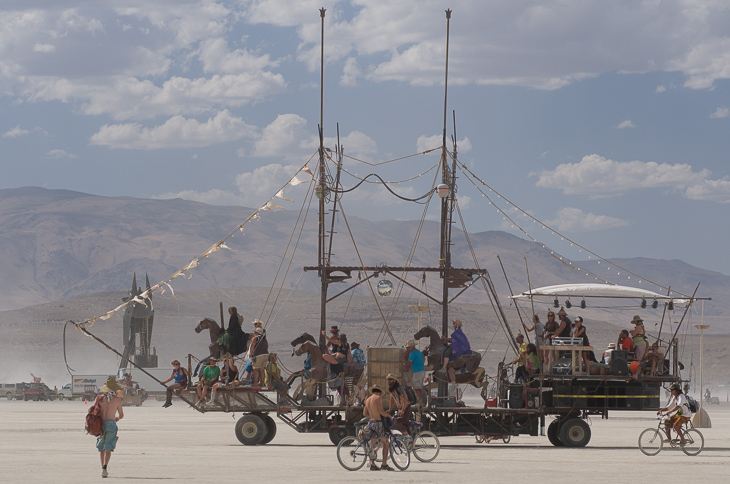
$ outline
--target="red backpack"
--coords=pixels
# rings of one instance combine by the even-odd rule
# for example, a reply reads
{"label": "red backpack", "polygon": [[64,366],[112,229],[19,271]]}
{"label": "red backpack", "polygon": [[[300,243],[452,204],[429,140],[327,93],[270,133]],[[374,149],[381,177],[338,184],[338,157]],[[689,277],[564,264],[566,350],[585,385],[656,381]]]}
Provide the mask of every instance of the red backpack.
{"label": "red backpack", "polygon": [[88,410],[85,420],[85,429],[86,433],[97,437],[103,435],[103,419],[101,413],[101,403],[104,396],[103,394],[97,396],[93,405]]}

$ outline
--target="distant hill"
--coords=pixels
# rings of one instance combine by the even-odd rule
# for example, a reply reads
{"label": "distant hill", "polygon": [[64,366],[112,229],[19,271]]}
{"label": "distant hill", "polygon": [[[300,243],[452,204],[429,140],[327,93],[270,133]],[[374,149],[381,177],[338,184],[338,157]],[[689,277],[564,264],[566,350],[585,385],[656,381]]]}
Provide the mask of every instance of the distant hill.
{"label": "distant hill", "polygon": [[[213,206],[184,200],[152,200],[123,197],[102,197],[65,190],[51,190],[35,187],[0,190],[0,288],[4,296],[0,301],[0,310],[10,310],[97,293],[129,290],[133,273],[137,273],[141,282],[148,273],[153,284],[165,279],[233,230],[253,212],[249,208]],[[178,278],[172,283],[175,292],[223,289],[238,287],[270,287],[282,261],[282,254],[296,246],[297,252],[291,265],[287,262],[280,268],[279,279],[289,271],[283,288],[316,293],[320,286],[315,273],[301,271],[302,266],[316,265],[317,243],[317,217],[310,213],[303,233],[291,233],[299,211],[266,212],[262,220],[246,224],[244,237],[238,234],[227,244],[237,252],[223,250],[202,261],[189,280]],[[509,292],[497,256],[501,259],[513,290],[519,293],[527,288],[525,260],[529,263],[530,279],[534,286],[594,281],[558,262],[534,243],[504,232],[490,231],[470,234],[471,245],[480,267],[488,269],[503,303],[508,306]],[[369,221],[352,217],[347,220],[358,245],[359,260],[351,247],[350,237],[340,225],[335,239],[333,265],[403,265],[419,227],[419,221]],[[643,258],[614,260],[619,264],[649,280],[660,282],[686,294],[691,294],[697,284],[701,283],[698,295],[714,298],[704,306],[705,320],[714,326],[713,330],[730,330],[730,277],[716,272],[700,269],[678,260],[667,261]],[[438,226],[426,221],[421,231],[421,240],[412,257],[412,266],[438,266]],[[455,230],[453,257],[454,267],[474,267],[471,250]],[[458,298],[460,303],[488,304],[483,292],[471,290]],[[433,274],[427,276],[426,287],[436,288],[440,280]],[[364,286],[354,290],[356,297],[365,294]],[[416,293],[406,288],[403,296],[416,297]]]}

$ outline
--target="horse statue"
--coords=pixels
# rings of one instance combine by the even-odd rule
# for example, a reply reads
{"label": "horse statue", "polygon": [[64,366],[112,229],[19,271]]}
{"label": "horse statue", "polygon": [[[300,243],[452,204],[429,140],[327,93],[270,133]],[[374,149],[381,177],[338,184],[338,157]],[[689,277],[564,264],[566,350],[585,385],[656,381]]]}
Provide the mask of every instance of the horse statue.
{"label": "horse statue", "polygon": [[[439,380],[450,381],[447,371],[443,371],[443,359],[449,357],[451,353],[451,347],[443,340],[435,329],[429,326],[426,326],[414,334],[414,339],[420,339],[424,337],[429,337],[430,341],[424,352],[428,359],[428,365],[434,372],[434,379]],[[481,388],[485,381],[486,373],[484,369],[479,366],[481,362],[481,354],[473,352],[469,355],[464,355],[457,357],[454,361],[447,364],[447,368],[454,368],[456,383],[463,383],[470,384],[477,388]]]}
{"label": "horse statue", "polygon": [[195,328],[195,333],[200,333],[204,330],[209,330],[211,344],[209,346],[210,355],[217,357],[222,356],[226,351],[225,347],[216,342],[223,331],[222,329],[214,319],[206,318],[201,320]]}

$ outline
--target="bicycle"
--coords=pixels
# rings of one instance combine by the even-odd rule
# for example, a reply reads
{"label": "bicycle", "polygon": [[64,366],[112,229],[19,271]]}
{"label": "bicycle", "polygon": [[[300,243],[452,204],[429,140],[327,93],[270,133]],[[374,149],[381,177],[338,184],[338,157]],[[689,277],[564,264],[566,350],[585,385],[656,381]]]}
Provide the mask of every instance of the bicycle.
{"label": "bicycle", "polygon": [[697,455],[704,449],[704,438],[701,432],[693,427],[691,420],[686,422],[681,429],[686,442],[684,446],[681,445],[681,438],[674,432],[675,437],[670,440],[666,439],[664,423],[667,418],[662,416],[657,416],[659,421],[657,428],[649,428],[644,430],[640,435],[638,441],[640,450],[647,456],[656,456],[661,450],[666,442],[673,448],[680,447],[683,452],[691,457]]}
{"label": "bicycle", "polygon": [[426,430],[422,430],[423,423],[416,421],[411,421],[409,427],[409,432],[410,436],[405,439],[407,443],[410,451],[420,462],[432,462],[438,456],[440,449],[440,442],[438,438],[433,432]]}
{"label": "bicycle", "polygon": [[[376,447],[371,447],[370,442],[371,434],[366,428],[369,418],[365,417],[358,422],[355,426],[355,436],[346,436],[339,443],[337,447],[337,457],[340,464],[346,469],[351,471],[355,471],[363,467],[368,458],[376,460],[378,451],[383,446],[379,438]],[[406,470],[410,464],[410,452],[403,436],[394,434],[389,429],[390,459],[398,470]]]}

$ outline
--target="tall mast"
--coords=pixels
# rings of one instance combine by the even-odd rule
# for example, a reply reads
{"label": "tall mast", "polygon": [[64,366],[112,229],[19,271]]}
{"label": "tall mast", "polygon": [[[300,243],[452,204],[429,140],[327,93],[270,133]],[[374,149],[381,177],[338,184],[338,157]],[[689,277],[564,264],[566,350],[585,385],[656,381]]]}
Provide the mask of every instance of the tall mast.
{"label": "tall mast", "polygon": [[449,328],[448,317],[449,284],[451,264],[451,231],[454,197],[454,174],[449,172],[446,141],[448,77],[449,33],[450,20],[452,11],[448,8],[445,12],[447,21],[446,46],[446,59],[444,93],[444,109],[441,163],[442,165],[442,183],[448,185],[449,189],[448,196],[441,199],[440,255],[440,266],[442,270],[443,293],[442,298],[442,335],[447,337]]}
{"label": "tall mast", "polygon": [[321,302],[320,311],[321,317],[319,341],[320,348],[324,348],[326,343],[323,333],[326,329],[326,305],[328,285],[328,274],[325,270],[325,266],[329,264],[325,247],[326,243],[325,210],[325,206],[327,195],[325,163],[325,159],[323,137],[323,114],[324,92],[324,23],[326,8],[320,8],[321,26],[321,58],[320,81],[320,98],[319,147],[319,183],[317,189],[319,201],[318,236],[318,256],[319,274],[321,282]]}

